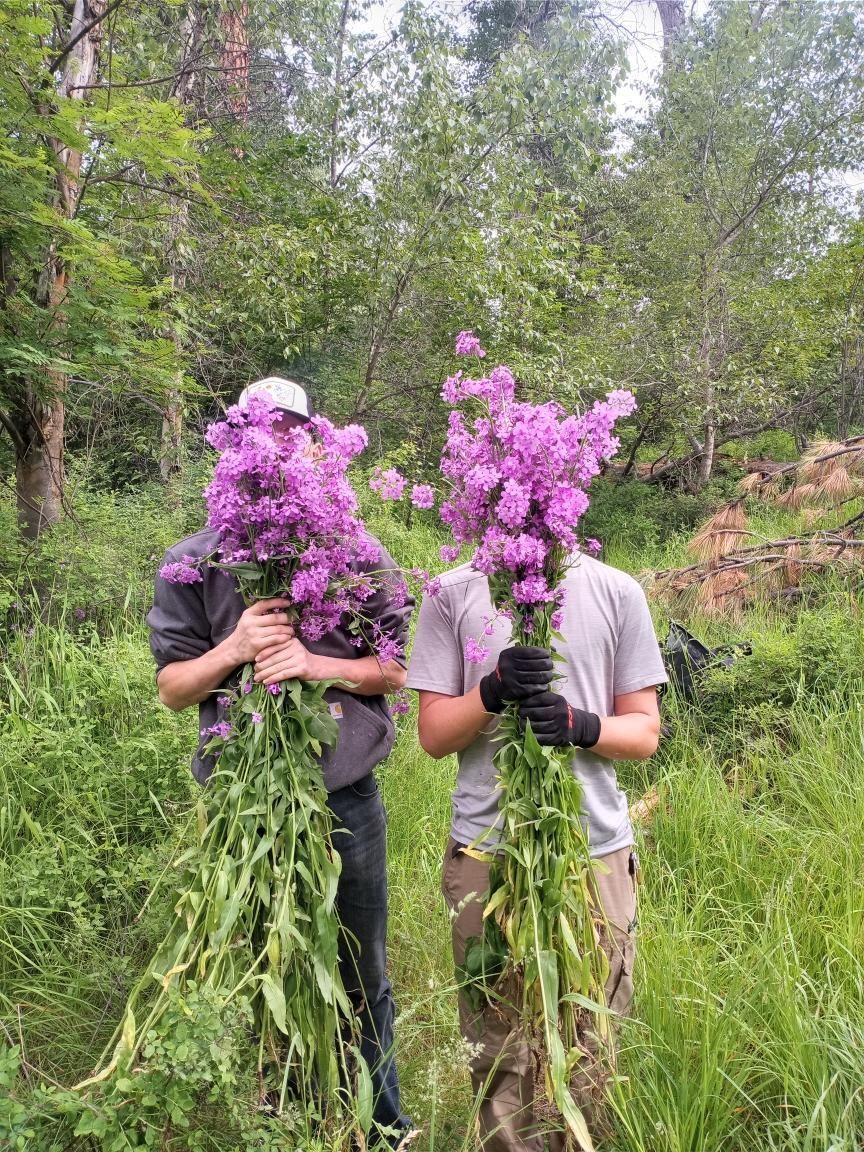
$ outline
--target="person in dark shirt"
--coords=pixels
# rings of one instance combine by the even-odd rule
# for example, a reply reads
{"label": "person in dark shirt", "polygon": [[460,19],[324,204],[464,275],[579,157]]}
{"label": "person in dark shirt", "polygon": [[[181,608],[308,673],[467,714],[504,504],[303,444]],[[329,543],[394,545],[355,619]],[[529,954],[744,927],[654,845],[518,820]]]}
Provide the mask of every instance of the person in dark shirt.
{"label": "person in dark shirt", "polygon": [[[254,662],[256,677],[266,685],[294,678],[308,681],[335,680],[324,696],[339,727],[339,740],[322,754],[322,769],[342,864],[336,905],[342,929],[340,960],[344,985],[356,1009],[362,1032],[361,1051],[373,1078],[375,1131],[369,1140],[394,1147],[407,1143],[412,1124],[401,1108],[399,1084],[393,1053],[394,1000],[386,971],[387,894],[386,869],[386,816],[373,769],[389,755],[394,742],[394,727],[385,696],[403,687],[406,674],[401,658],[380,662],[373,652],[356,648],[347,629],[339,627],[314,644],[301,641],[289,623],[287,598],[268,599],[246,608],[233,575],[202,563],[200,583],[172,583],[157,575],[154,604],[147,617],[160,701],[176,712],[197,704],[202,732],[219,720],[217,696],[245,664]],[[306,393],[299,385],[275,376],[253,384],[240,395],[241,406],[249,395],[265,394],[279,410],[273,426],[275,437],[307,422],[313,414]],[[364,606],[364,614],[404,651],[413,601],[398,602],[385,585]],[[164,564],[212,556],[220,543],[217,531],[206,528],[168,550]],[[203,785],[213,770],[213,758],[203,752],[204,737],[191,763],[194,776]],[[393,560],[381,546],[375,571],[398,570]]]}

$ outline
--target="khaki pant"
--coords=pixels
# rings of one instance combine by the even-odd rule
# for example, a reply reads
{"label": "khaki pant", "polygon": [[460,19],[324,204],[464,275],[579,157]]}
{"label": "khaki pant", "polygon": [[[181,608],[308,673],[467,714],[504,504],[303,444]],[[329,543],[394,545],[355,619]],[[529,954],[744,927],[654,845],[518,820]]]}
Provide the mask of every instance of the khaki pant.
{"label": "khaki pant", "polygon": [[[563,1136],[544,1128],[534,1114],[534,1066],[527,1044],[498,1006],[474,1013],[460,992],[459,1005],[461,1032],[475,1053],[470,1064],[475,1093],[482,1093],[478,1117],[480,1139],[483,1152],[543,1152],[543,1148],[563,1148]],[[596,889],[612,932],[612,939],[606,944],[611,966],[606,987],[607,1005],[620,1016],[628,1013],[633,993],[633,963],[635,956],[636,899],[635,856],[629,846],[602,858],[607,871],[595,873]],[[462,965],[467,940],[482,933],[482,913],[488,891],[489,866],[459,851],[459,847],[451,838],[445,854],[442,883],[443,894],[452,917],[453,956],[457,967]],[[587,1102],[578,1099],[595,1137],[598,1119]]]}

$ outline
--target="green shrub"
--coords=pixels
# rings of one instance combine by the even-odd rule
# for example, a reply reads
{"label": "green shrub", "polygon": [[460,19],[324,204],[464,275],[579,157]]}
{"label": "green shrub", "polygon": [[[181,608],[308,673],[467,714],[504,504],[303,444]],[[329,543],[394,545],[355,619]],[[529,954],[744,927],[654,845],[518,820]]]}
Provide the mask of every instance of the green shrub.
{"label": "green shrub", "polygon": [[26,546],[17,538],[15,505],[8,493],[0,499],[0,529],[10,543],[0,561],[0,620],[4,614],[11,628],[26,620],[27,611],[13,607],[36,597],[42,614],[66,618],[69,628],[79,628],[87,621],[105,630],[121,614],[142,617],[152,601],[153,577],[166,548],[201,527],[205,519],[201,493],[205,474],[198,470],[193,484],[187,480],[181,488],[169,490],[159,482],[117,492],[95,488],[72,467],[67,491],[70,513],[42,535],[37,545]]}
{"label": "green shrub", "polygon": [[766,458],[781,463],[797,460],[800,454],[794,435],[787,431],[778,429],[764,431],[752,439],[735,441],[723,447],[722,452],[736,460]]}
{"label": "green shrub", "polygon": [[806,708],[810,701],[823,705],[826,700],[849,704],[860,689],[862,661],[864,657],[864,630],[856,609],[838,597],[827,597],[825,605],[799,612],[796,619],[780,624],[776,621],[758,626],[748,638],[752,643],[752,655],[740,658],[731,669],[718,668],[708,672],[704,680],[700,710],[714,728],[737,722],[759,709],[772,708],[783,710],[798,705]]}
{"label": "green shrub", "polygon": [[630,552],[640,553],[653,548],[671,536],[692,530],[706,515],[712,504],[717,502],[717,495],[712,489],[697,495],[680,492],[667,492],[658,486],[635,480],[621,482],[599,479],[592,485],[590,506],[580,526],[585,537],[598,537],[605,545],[624,547]]}

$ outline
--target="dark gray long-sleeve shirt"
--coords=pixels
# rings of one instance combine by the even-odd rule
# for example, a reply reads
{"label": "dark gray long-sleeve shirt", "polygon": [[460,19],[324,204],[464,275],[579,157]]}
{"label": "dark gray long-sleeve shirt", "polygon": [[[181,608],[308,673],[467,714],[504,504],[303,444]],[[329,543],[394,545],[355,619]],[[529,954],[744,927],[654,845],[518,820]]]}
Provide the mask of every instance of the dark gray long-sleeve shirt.
{"label": "dark gray long-sleeve shirt", "polygon": [[[201,564],[202,582],[176,585],[156,576],[154,604],[147,617],[151,646],[158,672],[170,663],[197,658],[221,643],[234,629],[245,607],[235,577],[223,570]],[[325,749],[322,760],[325,784],[330,792],[358,781],[389,755],[394,739],[394,727],[384,695],[359,696],[342,689],[330,687],[324,696],[341,730],[337,744]],[[405,649],[413,601],[410,597],[399,607],[392,602],[389,589],[382,588],[364,604],[364,614]],[[219,540],[217,530],[206,529],[176,544],[166,553],[163,564],[193,557],[198,560],[215,555]],[[305,645],[318,655],[354,660],[370,654],[369,648],[351,645],[352,634],[341,626],[316,642]],[[219,720],[218,691],[214,691],[199,704],[199,728],[203,731]],[[202,747],[208,738],[202,738],[192,762],[192,772],[198,781],[204,784],[214,769],[214,758],[203,754]],[[381,544],[380,560],[365,570],[399,570]],[[222,685],[229,686],[236,678],[236,671]]]}

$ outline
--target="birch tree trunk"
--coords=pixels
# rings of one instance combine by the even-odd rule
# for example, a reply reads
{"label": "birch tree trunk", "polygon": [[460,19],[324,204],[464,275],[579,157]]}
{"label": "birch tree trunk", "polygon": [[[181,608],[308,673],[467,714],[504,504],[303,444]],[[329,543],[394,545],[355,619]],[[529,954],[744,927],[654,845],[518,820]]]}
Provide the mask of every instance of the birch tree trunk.
{"label": "birch tree trunk", "polygon": [[715,371],[725,355],[726,332],[725,297],[717,272],[717,262],[722,256],[722,249],[703,258],[701,280],[702,330],[697,359],[702,385],[702,440],[696,479],[696,491],[703,489],[711,479],[717,440],[717,399],[715,383]]}

